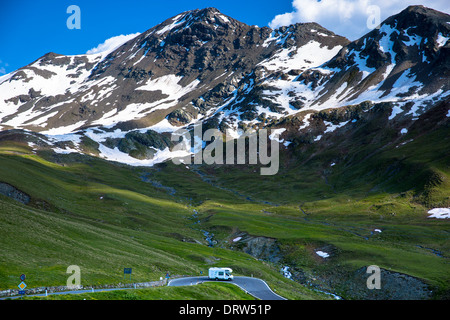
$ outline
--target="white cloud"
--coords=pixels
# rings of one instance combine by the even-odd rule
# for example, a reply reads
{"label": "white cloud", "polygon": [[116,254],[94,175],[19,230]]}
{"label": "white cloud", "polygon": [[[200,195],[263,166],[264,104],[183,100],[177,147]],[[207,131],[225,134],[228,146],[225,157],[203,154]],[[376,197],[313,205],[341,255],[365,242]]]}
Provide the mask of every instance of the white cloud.
{"label": "white cloud", "polygon": [[[370,16],[372,6],[378,6],[380,10],[380,22],[392,15],[398,13],[410,5],[416,5],[418,1],[404,0],[311,0],[292,0],[293,11],[278,15],[268,24],[273,29],[295,23],[316,22],[339,35],[345,36],[351,40],[355,40],[371,30],[368,26],[368,20]],[[450,2],[447,0],[421,0],[420,4],[446,13],[450,12]]]}
{"label": "white cloud", "polygon": [[121,35],[110,38],[106,40],[102,43],[98,45],[98,46],[87,51],[86,54],[93,54],[102,53],[106,55],[107,54],[113,51],[126,42],[134,38],[139,35],[141,34],[139,33],[135,33],[133,34],[125,35]]}
{"label": "white cloud", "polygon": [[8,67],[9,65],[9,64],[5,62],[0,59],[0,75],[6,74],[7,72],[5,67]]}

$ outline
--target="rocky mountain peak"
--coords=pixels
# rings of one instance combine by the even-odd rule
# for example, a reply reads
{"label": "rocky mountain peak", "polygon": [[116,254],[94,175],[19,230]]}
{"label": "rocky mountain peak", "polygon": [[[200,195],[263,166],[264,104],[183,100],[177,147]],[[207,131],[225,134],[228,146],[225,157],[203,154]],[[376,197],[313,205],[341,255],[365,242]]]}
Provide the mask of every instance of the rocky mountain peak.
{"label": "rocky mountain peak", "polygon": [[400,67],[395,71],[402,71],[406,68],[417,66],[414,70],[414,73],[419,73],[418,68],[428,67],[438,60],[449,60],[443,52],[450,37],[450,16],[444,13],[422,6],[410,6],[399,13],[388,18],[382,22],[378,28],[376,28],[359,39],[345,46],[341,51],[333,60],[327,64],[331,67],[341,67],[349,63],[364,63],[363,67],[374,68],[379,68],[387,65]]}
{"label": "rocky mountain peak", "polygon": [[206,28],[215,30],[223,28],[228,29],[245,24],[222,14],[218,9],[210,7],[212,8],[197,9],[184,12],[166,20],[162,23],[149,30],[148,33],[155,33],[159,35],[173,34],[178,32],[182,32],[188,29],[197,29],[200,25]]}
{"label": "rocky mountain peak", "polygon": [[303,112],[312,112],[358,104],[365,101],[388,101],[397,104],[397,109],[411,108],[417,96],[423,97],[410,113],[415,116],[426,110],[427,105],[445,98],[448,91],[450,20],[447,14],[419,6],[413,6],[385,20],[379,27],[353,42],[330,31],[315,23],[299,23],[273,30],[267,27],[250,26],[225,15],[215,8],[197,9],[181,13],[129,40],[111,52],[89,55],[67,56],[49,53],[29,65],[3,77],[0,86],[0,120],[2,129],[22,128],[53,135],[79,131],[106,148],[112,149],[119,143],[105,142],[111,131],[119,130],[124,138],[132,130],[166,126],[169,131],[201,120],[210,128],[239,130],[249,127],[266,126]]}
{"label": "rocky mountain peak", "polygon": [[312,23],[297,23],[287,26],[283,26],[274,30],[270,36],[278,39],[277,43],[286,48],[293,46],[302,46],[311,41],[316,41],[330,48],[340,44],[342,46],[348,44],[350,41],[344,37],[335,34],[331,31],[314,22]]}
{"label": "rocky mountain peak", "polygon": [[[213,20],[215,19],[217,15],[222,15],[224,16],[217,8],[213,7],[207,7],[209,8],[198,9],[190,11],[191,12],[196,16],[199,17],[201,17],[209,21]],[[230,17],[226,17],[226,19],[231,19]]]}
{"label": "rocky mountain peak", "polygon": [[397,14],[392,16],[392,17],[399,18],[407,18],[412,19],[411,22],[412,23],[418,22],[420,20],[414,20],[414,18],[421,19],[425,18],[434,19],[442,19],[446,20],[446,18],[447,14],[443,13],[443,12],[426,7],[422,5],[411,5],[406,8]]}
{"label": "rocky mountain peak", "polygon": [[386,19],[380,26],[388,26],[397,31],[401,36],[404,32],[406,36],[417,35],[426,38],[430,38],[430,40],[436,39],[437,34],[441,32],[444,36],[448,36],[450,32],[450,16],[442,12],[422,6],[409,6],[401,12]]}

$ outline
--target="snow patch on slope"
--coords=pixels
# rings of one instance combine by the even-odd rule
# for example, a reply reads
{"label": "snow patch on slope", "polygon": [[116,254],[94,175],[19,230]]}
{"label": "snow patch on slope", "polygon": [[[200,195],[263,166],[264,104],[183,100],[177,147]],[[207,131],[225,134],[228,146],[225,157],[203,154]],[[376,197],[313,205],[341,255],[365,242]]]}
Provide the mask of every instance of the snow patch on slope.
{"label": "snow patch on slope", "polygon": [[428,211],[429,216],[428,218],[446,219],[450,218],[450,208],[435,208]]}
{"label": "snow patch on slope", "polygon": [[441,47],[445,45],[450,38],[450,37],[446,37],[441,34],[443,33],[439,33],[437,38],[436,41],[438,45],[438,47]]}
{"label": "snow patch on slope", "polygon": [[286,49],[282,49],[272,57],[258,64],[261,65],[272,71],[278,70],[299,69],[304,69],[320,65],[327,61],[337,54],[342,47],[340,46],[336,46],[330,49],[318,42],[313,40],[298,48],[294,47]]}

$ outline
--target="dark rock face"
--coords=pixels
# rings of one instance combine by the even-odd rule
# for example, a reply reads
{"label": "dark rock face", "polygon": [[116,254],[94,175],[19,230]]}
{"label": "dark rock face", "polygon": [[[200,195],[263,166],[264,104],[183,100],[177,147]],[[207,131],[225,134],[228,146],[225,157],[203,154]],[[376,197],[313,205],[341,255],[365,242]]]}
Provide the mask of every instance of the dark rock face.
{"label": "dark rock face", "polygon": [[193,120],[194,118],[194,116],[188,112],[182,109],[177,109],[169,114],[167,117],[168,121],[175,125],[180,124],[182,125],[187,124]]}
{"label": "dark rock face", "polygon": [[342,292],[345,292],[347,297],[351,299],[378,300],[426,300],[431,298],[432,294],[432,290],[427,284],[420,280],[411,276],[383,269],[380,269],[380,289],[370,289],[366,286],[371,273],[366,273],[367,268],[361,268],[353,273],[329,278],[332,286]]}
{"label": "dark rock face", "polygon": [[239,232],[232,235],[231,244],[232,242],[231,248],[233,249],[242,251],[258,259],[275,263],[279,263],[283,258],[281,250],[278,243],[276,239],[266,237],[258,236],[254,236],[250,235],[245,232]]}
{"label": "dark rock face", "polygon": [[[381,28],[373,30],[364,36],[346,46],[331,60],[325,65],[329,67],[344,69],[348,66],[355,65],[357,60],[366,59],[366,67],[378,70],[371,79],[367,78],[364,83],[359,84],[353,80],[353,86],[361,91],[372,85],[376,85],[382,78],[382,72],[386,71],[388,66],[392,64],[393,68],[386,76],[380,89],[390,93],[395,83],[403,73],[409,73],[410,77],[415,76],[418,83],[423,84],[417,94],[429,94],[436,91],[436,87],[446,91],[450,90],[449,84],[447,80],[449,73],[450,63],[449,48],[447,44],[436,41],[439,37],[448,38],[450,34],[450,18],[447,14],[420,6],[410,6],[398,14],[390,17],[381,24]],[[335,77],[345,77],[354,70],[348,68],[347,71],[338,73]],[[434,79],[430,78],[430,74],[438,73],[443,77]]]}
{"label": "dark rock face", "polygon": [[24,204],[28,204],[30,201],[30,197],[25,193],[6,183],[2,182],[0,182],[0,194],[4,195]]}
{"label": "dark rock face", "polygon": [[152,158],[155,153],[156,153],[157,149],[162,150],[170,148],[173,144],[169,138],[156,132],[152,130],[148,130],[147,132],[143,133],[139,131],[131,131],[126,134],[124,138],[115,138],[117,139],[108,138],[104,145],[112,149],[117,148],[121,151],[130,155],[138,159],[145,159]]}
{"label": "dark rock face", "polygon": [[246,245],[243,249],[244,252],[249,254],[259,259],[276,263],[281,260],[281,252],[277,244],[275,239],[272,239],[264,237],[255,237],[246,241]]}

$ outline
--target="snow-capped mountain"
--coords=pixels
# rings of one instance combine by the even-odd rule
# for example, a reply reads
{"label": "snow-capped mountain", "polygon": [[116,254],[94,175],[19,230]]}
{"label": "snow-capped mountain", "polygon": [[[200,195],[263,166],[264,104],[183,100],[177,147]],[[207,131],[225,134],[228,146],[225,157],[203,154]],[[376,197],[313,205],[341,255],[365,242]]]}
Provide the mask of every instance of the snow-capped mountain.
{"label": "snow-capped mountain", "polygon": [[[263,112],[269,115],[276,116],[295,113],[299,110],[320,110],[356,104],[366,101],[378,102],[383,101],[396,102],[400,108],[410,101],[414,104],[414,112],[417,116],[418,109],[448,96],[450,88],[449,77],[449,47],[447,43],[450,36],[449,16],[445,14],[420,7],[410,7],[401,13],[384,21],[379,28],[374,30],[363,37],[342,47],[337,45],[328,50],[318,47],[319,43],[313,41],[295,48],[300,54],[290,55],[289,49],[284,49],[259,65],[264,66],[263,76],[258,79],[251,79],[254,91],[258,92],[258,100],[254,101],[252,111],[256,117]],[[308,60],[306,64],[297,60],[309,56],[316,57],[315,61]],[[252,101],[247,101],[246,105],[252,105]]]}
{"label": "snow-capped mountain", "polygon": [[[380,26],[359,39],[352,42],[314,23],[297,24],[273,30],[267,27],[248,26],[211,8],[184,12],[136,36],[110,52],[69,56],[49,53],[30,64],[0,78],[0,130],[24,129],[41,134],[42,146],[49,146],[57,152],[75,152],[95,154],[113,160],[134,164],[151,164],[171,157],[170,140],[164,134],[200,121],[222,130],[230,128],[239,136],[239,130],[249,127],[270,126],[289,116],[303,114],[304,120],[301,129],[305,129],[312,113],[331,108],[337,108],[369,102],[388,102],[392,104],[391,120],[401,113],[415,119],[438,102],[448,100],[450,93],[450,15],[420,6],[412,6],[385,20]],[[83,146],[86,141],[93,141],[88,152]]]}

